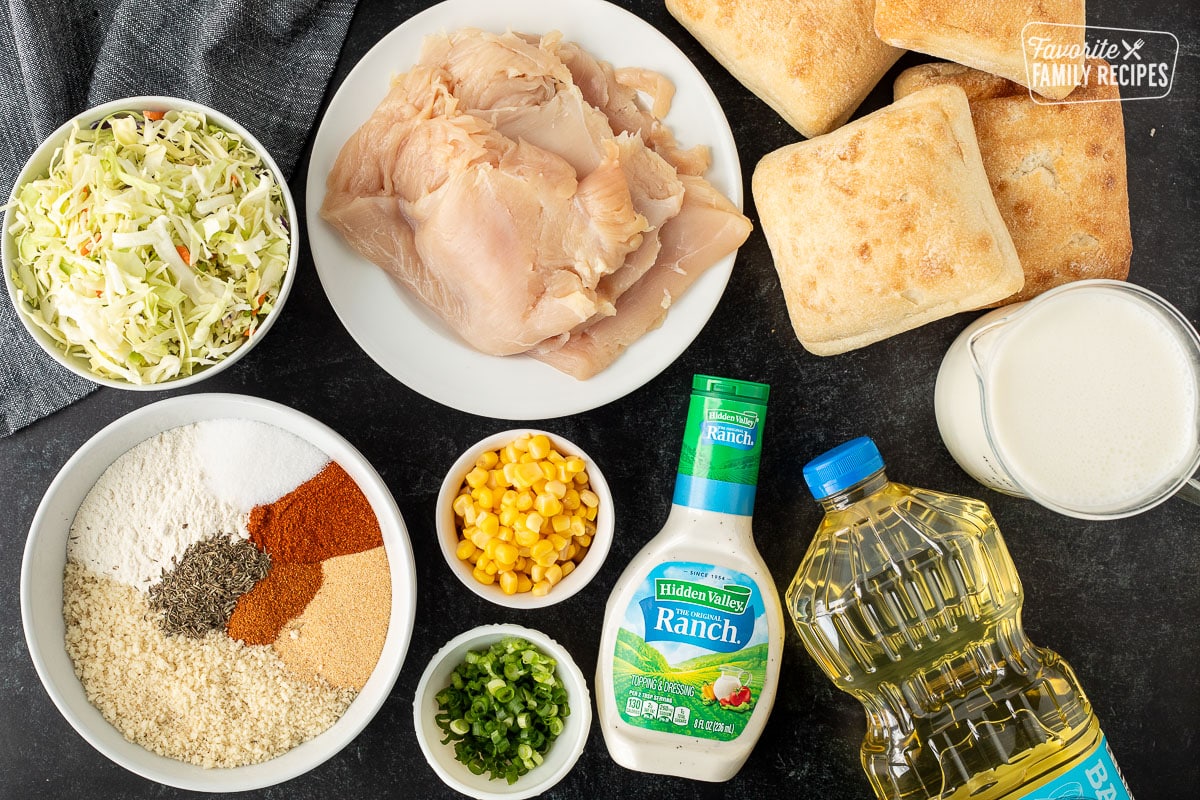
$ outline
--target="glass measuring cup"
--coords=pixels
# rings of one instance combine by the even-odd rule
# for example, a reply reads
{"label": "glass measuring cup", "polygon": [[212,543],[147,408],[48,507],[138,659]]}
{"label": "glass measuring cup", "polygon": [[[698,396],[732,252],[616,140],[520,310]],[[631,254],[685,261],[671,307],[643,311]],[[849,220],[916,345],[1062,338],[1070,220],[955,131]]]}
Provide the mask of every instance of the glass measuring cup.
{"label": "glass measuring cup", "polygon": [[1200,482],[1194,476],[1200,465],[1200,338],[1186,318],[1166,300],[1141,287],[1120,281],[1086,280],[1060,286],[1028,302],[997,309],[977,319],[953,342],[941,364],[935,390],[935,414],[944,442],[959,465],[981,483],[1002,492],[1032,499],[1060,513],[1087,519],[1116,519],[1145,511],[1175,494],[1200,504]]}

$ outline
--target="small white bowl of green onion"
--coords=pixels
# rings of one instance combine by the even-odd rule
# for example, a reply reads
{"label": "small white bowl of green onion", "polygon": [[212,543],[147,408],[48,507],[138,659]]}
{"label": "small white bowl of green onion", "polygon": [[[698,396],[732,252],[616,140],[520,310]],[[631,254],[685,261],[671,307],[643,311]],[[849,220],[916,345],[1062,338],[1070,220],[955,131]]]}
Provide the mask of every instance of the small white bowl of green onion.
{"label": "small white bowl of green onion", "polygon": [[545,793],[569,772],[583,751],[591,724],[591,700],[585,679],[566,649],[545,634],[515,624],[479,626],[452,639],[434,655],[420,680],[414,698],[414,720],[418,742],[431,768],[449,787],[478,800],[517,800]]}
{"label": "small white bowl of green onion", "polygon": [[2,254],[4,276],[10,298],[29,334],[49,355],[71,372],[104,386],[137,390],[180,388],[217,373],[243,357],[272,325],[292,286],[299,252],[296,210],[284,177],[266,149],[244,127],[215,109],[174,97],[144,96],[113,101],[91,108],[63,124],[34,151],[17,179],[5,209]]}

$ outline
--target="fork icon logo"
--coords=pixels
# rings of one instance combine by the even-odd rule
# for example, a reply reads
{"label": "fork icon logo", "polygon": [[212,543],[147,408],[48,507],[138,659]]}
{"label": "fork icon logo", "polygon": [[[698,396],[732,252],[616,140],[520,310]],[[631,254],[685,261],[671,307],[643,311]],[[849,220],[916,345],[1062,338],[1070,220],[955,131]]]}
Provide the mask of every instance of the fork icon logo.
{"label": "fork icon logo", "polygon": [[1131,56],[1141,62],[1142,57],[1138,51],[1145,45],[1144,39],[1138,38],[1132,46],[1122,38],[1121,43],[1125,50],[1123,57],[1124,60],[1128,60]]}

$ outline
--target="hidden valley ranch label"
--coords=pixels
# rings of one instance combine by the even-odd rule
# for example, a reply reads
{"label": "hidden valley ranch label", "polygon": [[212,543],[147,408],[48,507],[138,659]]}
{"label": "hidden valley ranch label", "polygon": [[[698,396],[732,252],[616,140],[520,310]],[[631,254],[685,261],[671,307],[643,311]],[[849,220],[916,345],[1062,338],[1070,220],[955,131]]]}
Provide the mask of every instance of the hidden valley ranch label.
{"label": "hidden valley ranch label", "polygon": [[613,666],[614,695],[621,718],[632,726],[728,742],[742,733],[749,719],[765,680],[768,653],[767,630],[763,601],[755,583],[742,572],[702,563],[672,561],[655,567],[632,596],[617,636]]}

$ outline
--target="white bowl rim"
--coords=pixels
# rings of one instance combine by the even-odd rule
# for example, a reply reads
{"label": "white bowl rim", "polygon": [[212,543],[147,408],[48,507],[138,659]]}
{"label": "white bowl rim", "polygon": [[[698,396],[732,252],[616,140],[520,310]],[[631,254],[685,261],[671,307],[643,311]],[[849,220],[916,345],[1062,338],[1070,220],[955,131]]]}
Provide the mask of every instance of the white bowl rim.
{"label": "white bowl rim", "polygon": [[[238,361],[256,345],[272,326],[282,309],[294,283],[301,249],[299,216],[286,177],[269,152],[245,127],[224,113],[198,102],[166,95],[140,95],[114,100],[92,107],[73,116],[53,131],[33,150],[14,182],[9,202],[3,217],[3,229],[0,233],[0,262],[8,296],[17,317],[38,346],[63,368],[97,385],[131,391],[159,391],[189,386],[226,369]],[[117,111],[168,110],[190,110],[203,113],[213,122],[238,136],[259,155],[281,188],[291,240],[289,258],[276,304],[248,341],[217,363],[199,370],[192,375],[152,384],[136,384],[99,375],[87,368],[85,358],[68,355],[46,334],[29,321],[21,310],[9,266],[16,258],[9,231],[13,210],[11,201],[22,186],[30,180],[32,172],[41,172],[75,123],[85,126]]]}
{"label": "white bowl rim", "polygon": [[[21,614],[26,644],[42,685],[66,721],[94,748],[115,763],[147,779],[178,788],[206,792],[243,791],[267,787],[304,774],[337,754],[365,728],[391,693],[406,658],[415,619],[416,597],[416,568],[404,520],[384,481],[361,453],[331,427],[289,406],[252,396],[227,393],[195,393],[157,401],[117,418],[88,439],[63,465],[47,489],[33,517],[23,556],[20,583]],[[34,635],[39,615],[35,600],[37,572],[57,565],[59,577],[65,560],[65,537],[79,505],[54,510],[58,494],[89,491],[96,478],[80,480],[75,472],[80,462],[112,453],[114,457],[98,468],[97,476],[114,460],[136,444],[164,430],[202,420],[233,418],[266,422],[302,437],[337,462],[354,478],[376,513],[384,538],[392,581],[391,618],[379,664],[346,712],[327,730],[271,760],[239,767],[207,769],[156,754],[125,739],[87,699],[60,637]],[[48,557],[35,532],[62,513],[67,514],[61,550]],[[41,616],[56,614],[60,624],[51,633],[66,629],[62,619],[62,577],[47,588],[58,606],[40,611]],[[390,651],[398,654],[394,666],[380,669]],[[69,674],[74,682],[55,683],[54,674]],[[160,418],[175,420],[164,425]]]}
{"label": "white bowl rim", "polygon": [[[591,697],[585,677],[567,649],[547,634],[517,624],[503,623],[483,625],[468,630],[453,638],[435,653],[424,670],[413,697],[414,727],[418,743],[429,765],[446,785],[477,800],[522,800],[547,791],[563,779],[575,765],[583,751],[589,736],[592,716]],[[464,765],[454,762],[461,770],[461,778],[445,769],[432,748],[450,748],[441,744],[442,732],[432,720],[437,707],[434,697],[439,689],[430,685],[436,673],[453,656],[460,660],[468,650],[477,650],[508,637],[524,638],[557,661],[557,671],[567,687],[571,711],[564,733],[556,739],[551,749],[570,745],[571,750],[566,759],[556,770],[537,780],[530,779],[547,764],[540,765],[510,786],[502,780],[472,775]],[[490,791],[477,785],[485,782],[499,786],[499,791]],[[568,730],[574,734],[574,740],[568,740]]]}
{"label": "white bowl rim", "polygon": [[[451,570],[463,584],[478,596],[495,604],[514,609],[533,609],[542,608],[564,601],[582,590],[598,573],[607,557],[615,532],[615,514],[611,490],[599,465],[587,452],[563,435],[531,427],[521,427],[497,432],[485,437],[464,450],[447,472],[439,491],[435,513],[435,528],[441,550]],[[595,535],[586,555],[579,564],[544,596],[538,597],[528,593],[506,595],[497,584],[485,585],[474,579],[465,562],[458,558],[455,551],[458,538],[451,505],[465,475],[481,452],[502,446],[525,434],[545,434],[564,455],[578,455],[586,461],[591,489],[599,498]]]}

